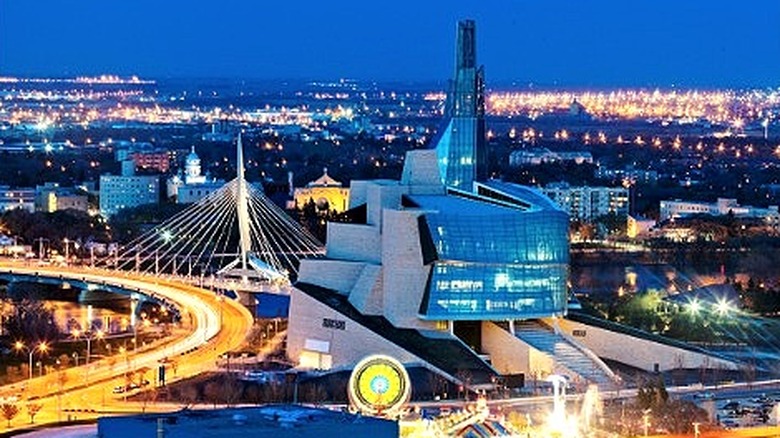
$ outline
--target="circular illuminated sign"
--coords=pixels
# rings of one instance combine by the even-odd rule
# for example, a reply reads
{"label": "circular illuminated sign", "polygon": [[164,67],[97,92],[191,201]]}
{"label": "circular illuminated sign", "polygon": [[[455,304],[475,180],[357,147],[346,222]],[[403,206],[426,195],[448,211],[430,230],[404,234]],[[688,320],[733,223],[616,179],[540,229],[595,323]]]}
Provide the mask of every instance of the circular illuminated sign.
{"label": "circular illuminated sign", "polygon": [[380,414],[397,410],[409,401],[411,393],[411,387],[409,377],[403,365],[392,357],[380,355],[374,355],[365,358],[357,364],[350,377],[348,388],[349,399],[353,407],[360,411],[376,414]]}

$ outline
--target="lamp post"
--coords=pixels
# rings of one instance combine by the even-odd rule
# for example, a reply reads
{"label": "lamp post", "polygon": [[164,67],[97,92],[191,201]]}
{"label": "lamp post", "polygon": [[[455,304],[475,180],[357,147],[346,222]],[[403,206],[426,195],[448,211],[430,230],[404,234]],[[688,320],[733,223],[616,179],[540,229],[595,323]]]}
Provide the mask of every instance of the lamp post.
{"label": "lamp post", "polygon": [[40,342],[38,345],[31,348],[26,346],[22,341],[18,341],[14,343],[14,348],[18,351],[26,350],[29,354],[29,363],[28,367],[29,371],[29,375],[28,380],[31,380],[33,376],[33,355],[37,349],[41,354],[41,355],[47,352],[49,348],[47,342]]}
{"label": "lamp post", "polygon": [[94,339],[99,340],[104,338],[104,332],[98,329],[94,331],[90,329],[83,332],[75,328],[71,333],[75,339],[85,339],[87,343],[87,352],[85,362],[86,365],[88,365],[91,357],[91,341]]}
{"label": "lamp post", "polygon": [[44,240],[47,244],[51,241],[49,239],[41,237],[41,238],[34,239],[34,242],[38,242],[39,246],[39,261],[42,262],[43,260],[43,244]]}
{"label": "lamp post", "polygon": [[649,410],[645,410],[643,416],[643,420],[644,436],[647,437],[648,435],[650,424],[650,410],[648,409]]}

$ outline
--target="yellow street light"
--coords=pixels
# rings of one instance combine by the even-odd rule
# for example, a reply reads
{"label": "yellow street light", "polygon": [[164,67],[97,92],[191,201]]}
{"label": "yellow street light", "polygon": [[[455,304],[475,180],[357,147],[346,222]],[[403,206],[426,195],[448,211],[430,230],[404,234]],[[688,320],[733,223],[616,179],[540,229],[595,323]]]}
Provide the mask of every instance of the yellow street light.
{"label": "yellow street light", "polygon": [[16,341],[14,344],[14,348],[19,352],[26,349],[29,353],[29,362],[28,367],[29,371],[29,375],[28,379],[31,380],[33,372],[32,362],[33,356],[36,350],[42,355],[48,351],[49,345],[44,341],[40,342],[38,345],[32,348],[28,348],[22,341]]}

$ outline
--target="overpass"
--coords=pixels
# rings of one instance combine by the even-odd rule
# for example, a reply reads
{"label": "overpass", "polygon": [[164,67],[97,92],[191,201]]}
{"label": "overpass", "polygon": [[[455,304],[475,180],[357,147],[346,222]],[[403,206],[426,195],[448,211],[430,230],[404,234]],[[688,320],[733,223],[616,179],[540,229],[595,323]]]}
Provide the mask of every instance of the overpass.
{"label": "overpass", "polygon": [[[179,308],[183,315],[189,315],[191,320],[175,331],[171,339],[149,349],[132,352],[127,351],[112,363],[107,359],[96,360],[88,366],[79,366],[11,385],[0,386],[0,397],[17,396],[43,404],[43,408],[35,418],[37,424],[56,422],[65,419],[64,410],[80,410],[79,419],[94,418],[100,415],[119,412],[138,412],[146,407],[136,403],[127,403],[122,396],[112,394],[113,387],[127,384],[125,374],[144,368],[155,370],[164,360],[175,359],[178,364],[175,374],[166,376],[168,382],[187,378],[215,368],[216,360],[219,355],[239,347],[251,330],[253,318],[249,311],[238,302],[231,300],[223,300],[212,292],[189,284],[137,274],[88,269],[41,267],[28,267],[12,261],[0,261],[0,273],[9,276],[28,276],[72,282],[84,285],[97,284],[130,291],[165,301]],[[18,428],[28,426],[23,403],[19,403],[20,414],[11,426]]]}

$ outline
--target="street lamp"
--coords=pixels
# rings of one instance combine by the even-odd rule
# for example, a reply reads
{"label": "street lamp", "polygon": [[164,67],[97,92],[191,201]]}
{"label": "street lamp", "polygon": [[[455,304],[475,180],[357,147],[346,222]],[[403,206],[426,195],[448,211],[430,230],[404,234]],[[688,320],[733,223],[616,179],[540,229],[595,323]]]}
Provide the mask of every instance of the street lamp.
{"label": "street lamp", "polygon": [[47,244],[51,241],[49,239],[41,237],[41,238],[34,239],[34,242],[38,242],[39,244],[39,261],[42,262],[43,260],[43,244],[44,240]]}
{"label": "street lamp", "polygon": [[88,365],[91,357],[91,342],[93,339],[100,340],[104,338],[104,332],[99,329],[94,331],[90,329],[83,332],[77,329],[73,329],[71,333],[75,339],[85,339],[87,343],[87,353],[85,361],[85,364]]}
{"label": "street lamp", "polygon": [[650,409],[646,409],[643,414],[643,418],[644,436],[647,437],[648,435],[650,424]]}
{"label": "street lamp", "polygon": [[23,350],[29,351],[29,375],[28,379],[31,380],[33,376],[33,355],[37,349],[42,355],[47,352],[49,347],[46,342],[41,342],[36,346],[32,348],[27,347],[22,341],[16,341],[13,348],[19,352]]}
{"label": "street lamp", "polygon": [[78,242],[70,240],[67,237],[63,239],[64,246],[65,264],[68,265],[69,263],[69,248],[70,244],[74,244],[74,250],[78,250],[79,247]]}

